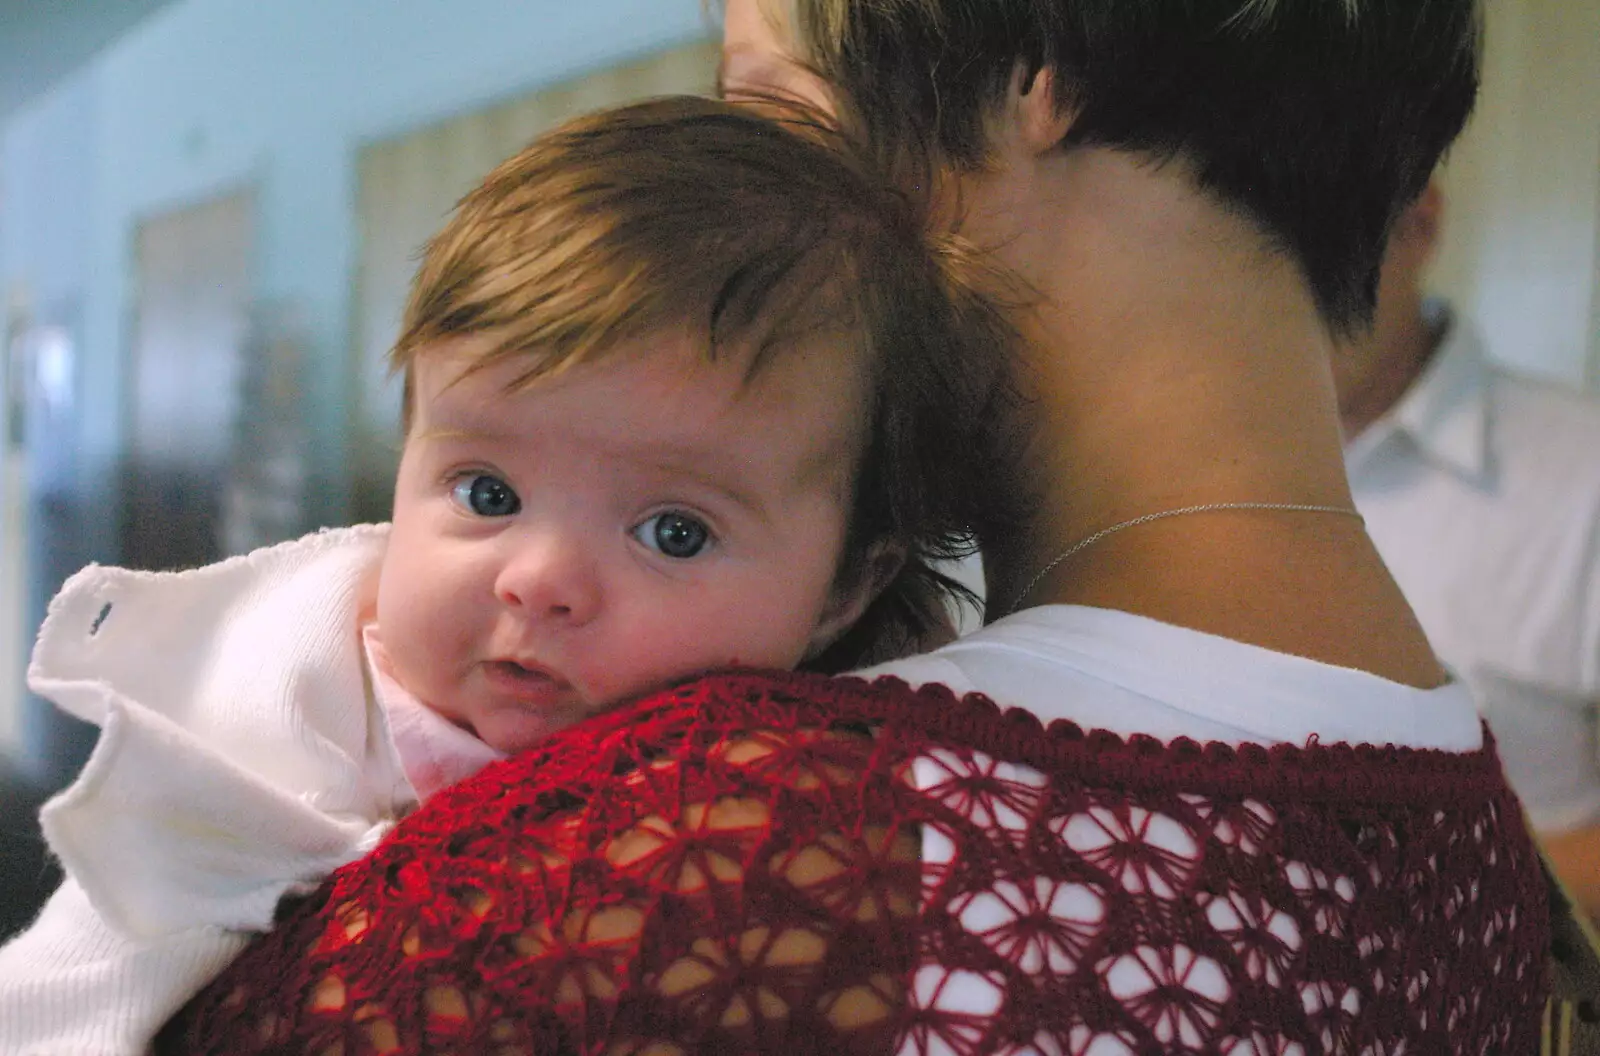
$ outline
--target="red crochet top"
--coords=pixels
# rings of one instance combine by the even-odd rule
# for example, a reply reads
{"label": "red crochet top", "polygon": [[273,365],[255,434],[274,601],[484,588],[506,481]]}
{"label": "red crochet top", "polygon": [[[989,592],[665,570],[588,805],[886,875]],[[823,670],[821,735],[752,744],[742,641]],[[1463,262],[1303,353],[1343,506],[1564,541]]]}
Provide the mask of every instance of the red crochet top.
{"label": "red crochet top", "polygon": [[343,868],[169,1024],[158,1051],[190,1053],[580,1053],[667,1056],[700,1052],[1002,1054],[1126,1053],[1313,1054],[1519,1053],[1537,1051],[1549,922],[1537,858],[1492,746],[1471,754],[1349,746],[1241,748],[1089,733],[943,690],[815,676],[730,673],[699,680],[574,728],[431,799],[368,858]]}

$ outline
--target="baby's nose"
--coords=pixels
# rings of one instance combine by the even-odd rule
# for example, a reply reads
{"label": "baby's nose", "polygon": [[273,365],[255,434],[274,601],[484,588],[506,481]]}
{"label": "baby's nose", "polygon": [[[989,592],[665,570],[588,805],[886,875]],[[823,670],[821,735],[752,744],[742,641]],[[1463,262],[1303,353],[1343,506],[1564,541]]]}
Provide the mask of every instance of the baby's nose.
{"label": "baby's nose", "polygon": [[495,584],[495,593],[502,603],[523,611],[529,618],[540,619],[551,618],[578,623],[588,622],[598,610],[601,597],[599,577],[594,556],[578,534],[546,531],[520,543],[502,566]]}

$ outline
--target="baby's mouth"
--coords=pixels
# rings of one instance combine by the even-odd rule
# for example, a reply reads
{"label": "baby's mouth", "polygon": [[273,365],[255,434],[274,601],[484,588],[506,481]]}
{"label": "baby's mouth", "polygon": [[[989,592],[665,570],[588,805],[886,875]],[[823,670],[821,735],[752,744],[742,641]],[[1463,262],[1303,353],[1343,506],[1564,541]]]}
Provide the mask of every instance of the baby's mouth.
{"label": "baby's mouth", "polygon": [[570,692],[572,688],[569,682],[553,669],[534,663],[525,663],[510,659],[499,659],[485,662],[485,671],[491,683],[504,690],[521,695],[526,694],[538,697],[547,697],[554,694]]}

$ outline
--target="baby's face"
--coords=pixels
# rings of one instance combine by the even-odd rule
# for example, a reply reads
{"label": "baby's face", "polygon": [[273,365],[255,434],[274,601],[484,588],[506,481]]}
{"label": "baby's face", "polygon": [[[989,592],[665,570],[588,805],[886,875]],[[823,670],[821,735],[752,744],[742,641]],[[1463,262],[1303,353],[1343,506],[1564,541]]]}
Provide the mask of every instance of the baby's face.
{"label": "baby's face", "polygon": [[464,375],[473,337],[426,349],[414,367],[414,417],[397,478],[393,530],[379,578],[378,629],[399,682],[426,704],[501,751],[518,751],[597,710],[685,675],[728,664],[790,668],[853,621],[866,599],[834,590],[855,466],[860,455],[866,378],[854,355],[830,350],[781,352],[747,385],[742,355],[709,363],[687,336],[668,333],[508,395],[505,388],[524,366],[514,361]]}

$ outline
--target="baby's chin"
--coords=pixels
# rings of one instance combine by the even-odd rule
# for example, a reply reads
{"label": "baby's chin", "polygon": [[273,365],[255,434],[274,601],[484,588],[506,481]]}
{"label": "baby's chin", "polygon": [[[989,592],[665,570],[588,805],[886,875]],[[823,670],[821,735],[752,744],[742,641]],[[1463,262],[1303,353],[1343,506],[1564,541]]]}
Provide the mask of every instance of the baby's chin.
{"label": "baby's chin", "polygon": [[514,755],[539,745],[552,735],[577,723],[595,713],[595,709],[575,703],[540,708],[497,707],[468,721],[468,730],[491,748],[505,755]]}
{"label": "baby's chin", "polygon": [[[496,751],[506,755],[513,755],[537,746],[555,733],[616,707],[663,690],[679,682],[701,676],[708,669],[698,669],[665,676],[640,677],[636,686],[611,686],[598,703],[591,702],[574,689],[545,690],[550,696],[530,690],[526,696],[499,696],[491,703],[482,702],[468,709],[469,714],[452,716],[452,720]],[[722,666],[731,668],[751,666],[733,660]]]}

